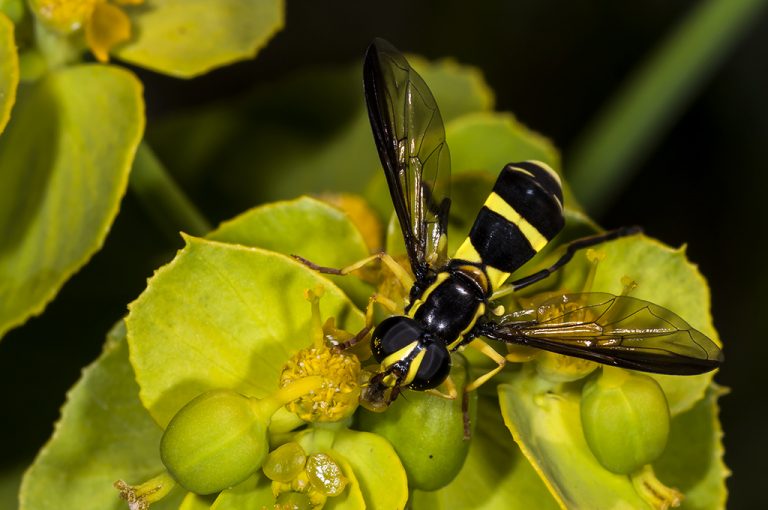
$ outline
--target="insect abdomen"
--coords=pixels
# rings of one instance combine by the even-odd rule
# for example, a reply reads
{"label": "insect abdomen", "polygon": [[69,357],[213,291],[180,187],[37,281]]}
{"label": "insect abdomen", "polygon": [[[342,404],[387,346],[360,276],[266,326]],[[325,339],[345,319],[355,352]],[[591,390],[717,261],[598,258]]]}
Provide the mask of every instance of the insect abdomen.
{"label": "insect abdomen", "polygon": [[506,165],[498,177],[491,194],[486,201],[476,219],[468,237],[457,251],[455,258],[482,264],[497,270],[498,274],[491,276],[495,289],[511,273],[520,267],[545,246],[564,226],[562,191],[559,178],[555,172],[544,163],[531,161]]}

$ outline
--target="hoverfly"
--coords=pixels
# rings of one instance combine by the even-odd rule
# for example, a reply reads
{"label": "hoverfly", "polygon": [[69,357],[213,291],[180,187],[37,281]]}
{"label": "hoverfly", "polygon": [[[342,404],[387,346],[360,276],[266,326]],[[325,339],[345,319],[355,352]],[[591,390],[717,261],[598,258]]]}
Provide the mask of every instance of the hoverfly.
{"label": "hoverfly", "polygon": [[[602,293],[564,294],[545,300],[533,309],[494,316],[491,304],[497,296],[518,290],[544,279],[569,261],[578,250],[639,232],[639,228],[623,228],[570,242],[563,256],[548,268],[508,283],[508,277],[541,250],[564,227],[563,196],[559,175],[542,162],[530,161],[505,165],[466,238],[452,258],[447,257],[446,240],[449,205],[450,156],[441,115],[429,88],[398,50],[382,39],[373,40],[365,55],[363,71],[364,94],[372,130],[404,241],[413,279],[386,254],[372,256],[384,261],[411,289],[404,315],[393,315],[374,327],[370,347],[380,369],[363,390],[363,397],[372,407],[389,405],[403,389],[433,390],[447,380],[451,367],[451,353],[464,346],[476,347],[499,365],[466,386],[465,392],[475,389],[503,368],[506,359],[481,339],[487,338],[511,344],[528,346],[629,369],[666,374],[686,375],[703,373],[717,368],[723,359],[720,347],[672,312],[645,300]],[[370,259],[341,270],[321,267],[297,257],[319,271],[344,275],[360,267]],[[373,327],[369,324],[356,338],[363,339]]]}

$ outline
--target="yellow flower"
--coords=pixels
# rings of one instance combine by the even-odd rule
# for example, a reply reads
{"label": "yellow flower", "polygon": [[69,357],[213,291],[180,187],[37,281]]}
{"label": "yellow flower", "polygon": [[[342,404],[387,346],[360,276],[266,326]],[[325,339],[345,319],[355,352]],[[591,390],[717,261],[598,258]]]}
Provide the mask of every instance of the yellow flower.
{"label": "yellow flower", "polygon": [[131,27],[129,18],[118,5],[139,5],[145,0],[114,0],[110,2],[106,0],[30,0],[31,7],[39,19],[49,27],[63,34],[68,34],[84,29],[86,43],[95,57],[102,62],[107,62],[109,58],[109,51],[118,44],[127,40],[131,37]]}

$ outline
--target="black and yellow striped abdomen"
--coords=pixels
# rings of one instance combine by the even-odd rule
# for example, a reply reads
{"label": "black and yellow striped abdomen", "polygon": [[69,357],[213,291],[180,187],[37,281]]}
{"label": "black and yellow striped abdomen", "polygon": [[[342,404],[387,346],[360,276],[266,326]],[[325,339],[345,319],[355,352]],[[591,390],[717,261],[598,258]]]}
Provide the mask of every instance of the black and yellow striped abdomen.
{"label": "black and yellow striped abdomen", "polygon": [[533,257],[561,230],[564,224],[562,190],[559,177],[547,164],[535,161],[508,164],[501,172],[490,195],[478,215],[468,237],[457,251],[454,258],[482,265],[487,269],[492,289],[497,289],[509,275]]}

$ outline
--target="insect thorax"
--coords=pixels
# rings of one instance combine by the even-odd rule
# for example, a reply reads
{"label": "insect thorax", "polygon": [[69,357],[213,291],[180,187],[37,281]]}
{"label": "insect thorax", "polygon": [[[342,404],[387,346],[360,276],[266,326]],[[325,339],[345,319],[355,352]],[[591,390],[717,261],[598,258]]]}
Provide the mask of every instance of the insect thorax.
{"label": "insect thorax", "polygon": [[466,264],[459,260],[452,260],[450,265],[438,274],[434,280],[414,302],[407,314],[423,327],[428,334],[443,342],[449,350],[454,350],[461,344],[466,334],[472,329],[478,318],[485,313],[487,296],[490,288],[484,271],[476,265]]}

